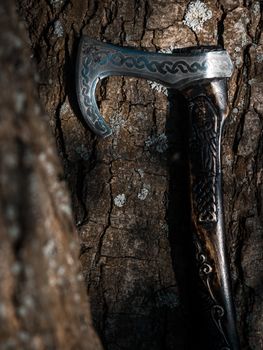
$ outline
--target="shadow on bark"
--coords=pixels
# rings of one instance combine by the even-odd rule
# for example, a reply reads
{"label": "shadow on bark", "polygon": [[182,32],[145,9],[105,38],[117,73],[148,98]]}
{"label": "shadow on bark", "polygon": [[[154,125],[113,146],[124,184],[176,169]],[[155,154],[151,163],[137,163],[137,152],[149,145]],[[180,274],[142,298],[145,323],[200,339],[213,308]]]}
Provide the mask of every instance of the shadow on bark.
{"label": "shadow on bark", "polygon": [[169,166],[170,179],[169,188],[169,205],[167,211],[167,220],[169,227],[169,236],[173,266],[174,271],[178,285],[179,295],[181,301],[183,313],[183,318],[185,326],[182,336],[185,340],[185,349],[189,350],[198,348],[204,345],[202,339],[201,327],[203,321],[200,315],[198,289],[199,282],[195,260],[195,249],[193,244],[191,222],[191,208],[189,190],[189,161],[188,157],[189,147],[188,137],[189,133],[189,123],[187,103],[183,96],[179,92],[173,91],[169,91],[169,105],[170,109],[166,127],[166,133],[168,137],[170,153]]}

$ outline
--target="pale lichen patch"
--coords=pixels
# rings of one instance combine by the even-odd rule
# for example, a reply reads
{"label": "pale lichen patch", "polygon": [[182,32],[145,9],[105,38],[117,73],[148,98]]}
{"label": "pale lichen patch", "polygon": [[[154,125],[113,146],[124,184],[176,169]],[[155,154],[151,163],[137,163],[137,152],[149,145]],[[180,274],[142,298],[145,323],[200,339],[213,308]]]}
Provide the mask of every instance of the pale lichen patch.
{"label": "pale lichen patch", "polygon": [[170,46],[169,47],[160,49],[159,52],[162,53],[168,54],[172,54],[173,52],[177,47],[175,44]]}
{"label": "pale lichen patch", "polygon": [[149,136],[145,142],[146,149],[154,148],[158,153],[164,153],[168,148],[168,141],[167,137],[163,132],[162,134]]}
{"label": "pale lichen patch", "polygon": [[114,135],[117,136],[118,136],[122,128],[125,126],[126,122],[124,118],[120,114],[116,113],[110,117],[110,126]]}
{"label": "pale lichen patch", "polygon": [[[224,23],[224,41],[226,44],[226,48],[231,55],[231,57],[237,68],[241,68],[244,63],[244,50],[251,44],[252,38],[249,33],[248,29],[252,24],[250,23],[251,15],[248,10],[242,7],[239,7],[228,13]],[[245,73],[245,71],[242,72]]]}
{"label": "pale lichen patch", "polygon": [[68,102],[66,101],[61,105],[60,110],[60,115],[62,115],[62,116],[66,114],[70,111],[70,106]]}
{"label": "pale lichen patch", "polygon": [[49,3],[54,6],[57,7],[58,6],[62,6],[65,2],[65,0],[49,0]]}
{"label": "pale lichen patch", "polygon": [[59,20],[58,20],[54,22],[54,35],[56,35],[58,37],[63,37],[64,35],[64,30],[62,24]]}
{"label": "pale lichen patch", "polygon": [[143,200],[142,201],[146,199],[148,195],[150,190],[149,189],[150,186],[149,186],[145,184],[143,184],[143,185],[139,192],[137,196],[139,200]]}
{"label": "pale lichen patch", "polygon": [[255,1],[252,6],[252,11],[255,16],[259,15],[260,13],[260,3],[259,1]]}
{"label": "pale lichen patch", "polygon": [[162,223],[164,224],[160,224],[162,225],[160,226],[162,231],[164,232],[166,237],[168,237],[169,233],[169,227],[167,223]]}
{"label": "pale lichen patch", "polygon": [[229,154],[225,156],[225,164],[229,166],[232,166],[233,164],[233,158],[231,154]]}
{"label": "pale lichen patch", "polygon": [[145,200],[148,195],[149,191],[148,189],[144,188],[142,188],[138,194],[138,199],[143,200],[141,201]]}
{"label": "pale lichen patch", "polygon": [[86,161],[90,159],[91,153],[84,144],[82,144],[76,148],[76,151],[82,159]]}
{"label": "pale lichen patch", "polygon": [[149,84],[151,88],[152,89],[159,93],[163,93],[166,96],[168,96],[168,89],[166,87],[159,83],[152,81],[148,81]]}
{"label": "pale lichen patch", "polygon": [[126,198],[125,194],[121,194],[117,195],[114,199],[114,202],[115,206],[119,207],[123,207],[126,202]]}
{"label": "pale lichen patch", "polygon": [[144,170],[140,168],[135,171],[139,174],[140,178],[143,178],[144,176]]}
{"label": "pale lichen patch", "polygon": [[193,1],[188,5],[187,10],[184,17],[183,23],[195,32],[197,33],[201,31],[205,22],[212,18],[212,12],[207,6],[207,5],[199,0],[195,1]]}
{"label": "pale lichen patch", "polygon": [[233,29],[236,35],[237,34],[238,34],[241,40],[241,46],[244,47],[248,44],[248,41],[246,27],[249,21],[249,19],[244,16],[242,16],[235,24]]}
{"label": "pale lichen patch", "polygon": [[258,63],[262,63],[263,61],[263,53],[258,53],[256,56],[256,62]]}

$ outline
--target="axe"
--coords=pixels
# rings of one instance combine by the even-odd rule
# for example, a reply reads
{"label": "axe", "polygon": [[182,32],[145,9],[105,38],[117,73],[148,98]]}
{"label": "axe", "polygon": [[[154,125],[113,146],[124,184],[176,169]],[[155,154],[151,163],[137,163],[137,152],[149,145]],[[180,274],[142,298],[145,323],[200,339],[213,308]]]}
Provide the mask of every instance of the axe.
{"label": "axe", "polygon": [[231,76],[233,71],[233,65],[227,51],[217,47],[199,47],[174,50],[173,54],[153,53],[115,46],[107,43],[103,43],[83,36],[80,42],[77,63],[76,83],[78,102],[84,118],[92,131],[96,134],[104,138],[111,135],[111,130],[100,113],[96,102],[95,93],[97,83],[102,79],[111,76],[126,76],[142,78],[160,83],[169,88],[178,90],[183,94],[188,102],[189,110],[189,145],[191,204],[193,233],[200,283],[206,295],[205,316],[206,336],[210,337],[209,350],[239,350],[239,344],[236,329],[234,307],[231,292],[231,282],[225,240],[221,176],[221,138],[223,124],[228,112],[227,101],[227,78]]}

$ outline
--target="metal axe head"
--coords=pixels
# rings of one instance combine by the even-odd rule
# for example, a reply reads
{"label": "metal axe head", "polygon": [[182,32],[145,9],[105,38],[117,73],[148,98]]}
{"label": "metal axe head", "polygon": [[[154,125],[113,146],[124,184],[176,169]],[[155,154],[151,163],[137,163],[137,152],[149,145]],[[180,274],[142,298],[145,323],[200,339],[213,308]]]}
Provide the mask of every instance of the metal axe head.
{"label": "metal axe head", "polygon": [[173,54],[156,53],[141,51],[129,48],[123,48],[91,39],[83,36],[80,42],[77,63],[77,71],[76,78],[77,94],[80,108],[85,120],[91,129],[98,135],[105,137],[111,135],[111,130],[100,113],[96,101],[95,94],[96,86],[99,80],[109,76],[128,76],[142,78],[160,83],[169,88],[180,90],[192,85],[214,79],[226,78],[232,76],[233,65],[229,56],[225,50],[213,47],[194,48],[190,48],[174,50]]}

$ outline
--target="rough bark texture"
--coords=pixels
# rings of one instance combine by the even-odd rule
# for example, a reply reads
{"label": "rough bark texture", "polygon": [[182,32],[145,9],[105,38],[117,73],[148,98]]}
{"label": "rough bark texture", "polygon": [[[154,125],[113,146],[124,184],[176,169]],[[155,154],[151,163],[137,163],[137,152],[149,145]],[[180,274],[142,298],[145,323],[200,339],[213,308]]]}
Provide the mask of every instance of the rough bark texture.
{"label": "rough bark texture", "polygon": [[58,160],[55,144],[48,129],[48,120],[40,107],[32,72],[32,63],[30,56],[29,43],[23,23],[18,18],[14,1],[0,3],[0,41],[1,45],[0,54],[1,65],[0,86],[1,91],[0,100],[1,111],[0,124],[0,221],[1,225],[0,234],[0,349],[100,349],[100,344],[91,325],[91,318],[83,281],[78,262],[78,246],[77,234],[74,228],[69,197],[63,176],[63,172]]}
{"label": "rough bark texture", "polygon": [[262,16],[259,1],[204,1],[209,12],[202,13],[197,24],[186,17],[191,11],[187,1],[119,0],[112,1],[62,0],[18,0],[20,14],[25,18],[39,75],[38,80],[40,95],[45,106],[64,166],[64,173],[71,190],[75,219],[81,239],[81,261],[91,302],[92,317],[105,349],[188,349],[195,344],[194,330],[197,326],[191,315],[193,289],[190,281],[192,268],[191,255],[191,235],[188,224],[185,173],[184,117],[175,97],[170,98],[174,113],[170,113],[166,95],[153,90],[147,81],[125,78],[110,78],[102,83],[98,97],[101,111],[115,130],[112,138],[101,140],[92,135],[84,123],[77,106],[74,83],[76,52],[79,37],[84,34],[117,44],[154,50],[198,45],[223,45],[230,53],[236,68],[229,85],[230,114],[226,123],[223,145],[223,165],[225,205],[228,245],[230,256],[239,332],[243,349],[262,349],[262,285],[260,281],[262,265],[262,140],[263,86],[262,82],[263,58]]}

